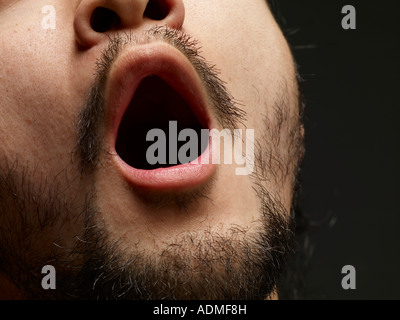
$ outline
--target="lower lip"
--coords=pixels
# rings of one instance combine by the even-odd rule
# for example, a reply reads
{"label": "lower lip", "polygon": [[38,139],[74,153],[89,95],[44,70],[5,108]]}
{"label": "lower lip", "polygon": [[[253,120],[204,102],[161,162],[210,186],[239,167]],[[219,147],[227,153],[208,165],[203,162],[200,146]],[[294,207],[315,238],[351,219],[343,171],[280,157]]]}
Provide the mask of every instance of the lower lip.
{"label": "lower lip", "polygon": [[145,170],[133,168],[126,163],[118,156],[118,163],[126,178],[131,185],[147,190],[158,191],[176,191],[195,188],[196,187],[202,185],[208,181],[214,173],[215,167],[212,163],[211,148],[212,150],[210,143],[206,150],[196,160],[191,163],[182,164],[166,168],[160,168],[152,170]]}

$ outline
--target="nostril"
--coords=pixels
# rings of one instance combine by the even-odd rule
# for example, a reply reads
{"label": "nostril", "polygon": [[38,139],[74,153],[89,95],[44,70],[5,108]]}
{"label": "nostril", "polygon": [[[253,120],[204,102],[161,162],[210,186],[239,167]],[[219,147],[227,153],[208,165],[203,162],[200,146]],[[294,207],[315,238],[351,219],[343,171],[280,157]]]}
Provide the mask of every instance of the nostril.
{"label": "nostril", "polygon": [[159,0],[149,0],[144,13],[144,16],[153,20],[159,20],[159,21],[164,19],[168,16],[169,12],[169,8],[165,1]]}
{"label": "nostril", "polygon": [[113,29],[115,29],[120,25],[121,21],[118,15],[113,11],[109,9],[103,7],[99,7],[94,10],[94,11],[92,15],[90,23],[93,30],[100,33],[103,33]]}

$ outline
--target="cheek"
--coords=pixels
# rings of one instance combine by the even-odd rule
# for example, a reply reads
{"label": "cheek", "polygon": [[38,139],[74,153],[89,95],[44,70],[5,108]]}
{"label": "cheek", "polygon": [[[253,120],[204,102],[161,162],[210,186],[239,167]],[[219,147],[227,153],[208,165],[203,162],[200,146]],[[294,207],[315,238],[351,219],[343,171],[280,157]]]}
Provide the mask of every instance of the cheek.
{"label": "cheek", "polygon": [[[280,29],[268,9],[264,0],[256,0],[244,3],[240,0],[223,0],[219,1],[205,0],[200,2],[190,1],[187,10],[188,14],[185,27],[189,33],[200,40],[201,53],[210,63],[215,64],[220,72],[220,76],[235,99],[247,113],[246,129],[254,129],[255,138],[265,143],[269,143],[265,139],[263,116],[268,116],[273,127],[275,122],[273,109],[278,101],[286,95],[288,90],[290,96],[296,91],[291,88],[295,80],[295,69],[292,56],[288,45]],[[278,198],[279,198],[289,211],[291,204],[291,194],[290,185],[286,183],[282,185],[272,182],[267,182],[263,185]],[[286,150],[274,150],[277,157]],[[294,101],[290,101],[289,105],[295,105]]]}
{"label": "cheek", "polygon": [[0,52],[1,59],[0,64],[0,113],[1,117],[0,136],[0,152],[12,161],[17,156],[22,161],[34,164],[39,163],[43,170],[51,174],[58,170],[70,160],[70,156],[66,156],[66,152],[70,152],[74,145],[73,121],[78,108],[82,102],[72,84],[70,72],[68,52],[70,52],[71,40],[61,25],[57,30],[47,31],[43,30],[39,24],[33,22],[41,18],[32,18],[32,23],[28,23],[4,30],[0,34],[1,47]]}
{"label": "cheek", "polygon": [[[291,54],[288,45],[270,12],[264,0],[256,0],[244,3],[240,0],[223,0],[219,1],[205,0],[201,2],[188,1],[186,25],[187,31],[200,41],[203,56],[212,63],[216,65],[221,73],[220,77],[225,81],[229,90],[237,101],[241,102],[250,116],[258,115],[266,105],[272,105],[272,95],[280,89],[283,76],[293,78],[294,74],[294,67]],[[252,127],[257,127],[255,123],[251,123]],[[270,96],[271,101],[267,101]]]}

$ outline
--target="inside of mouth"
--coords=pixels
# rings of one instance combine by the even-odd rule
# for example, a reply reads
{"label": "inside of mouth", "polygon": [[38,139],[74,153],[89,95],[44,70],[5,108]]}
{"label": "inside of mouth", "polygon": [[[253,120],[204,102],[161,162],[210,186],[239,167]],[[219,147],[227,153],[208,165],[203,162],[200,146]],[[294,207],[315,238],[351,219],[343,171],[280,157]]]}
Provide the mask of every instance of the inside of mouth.
{"label": "inside of mouth", "polygon": [[[130,166],[137,169],[150,170],[170,167],[191,162],[204,152],[208,144],[208,138],[204,140],[204,129],[208,129],[201,124],[184,98],[158,76],[148,76],[141,81],[128,108],[123,117],[119,129],[116,144],[116,151],[121,159]],[[183,139],[184,133],[189,131],[183,129],[191,129],[192,136]],[[181,139],[177,139],[182,131]],[[197,139],[193,139],[194,132]],[[203,144],[201,142],[203,136]]]}

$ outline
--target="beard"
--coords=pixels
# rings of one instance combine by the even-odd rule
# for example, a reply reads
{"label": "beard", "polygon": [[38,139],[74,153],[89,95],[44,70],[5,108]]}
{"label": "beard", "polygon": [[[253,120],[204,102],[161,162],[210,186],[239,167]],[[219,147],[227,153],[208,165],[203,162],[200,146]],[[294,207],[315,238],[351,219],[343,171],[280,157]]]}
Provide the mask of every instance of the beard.
{"label": "beard", "polygon": [[[259,219],[247,227],[231,226],[223,233],[210,229],[184,233],[155,252],[146,251],[138,243],[127,245],[121,240],[113,239],[102,218],[106,213],[97,208],[96,179],[87,187],[84,196],[66,197],[64,191],[67,187],[55,179],[36,179],[32,168],[16,159],[11,163],[5,160],[0,172],[0,273],[17,287],[24,297],[32,299],[250,299],[264,299],[274,293],[288,254],[293,252],[294,228],[294,218],[292,212],[287,212],[278,197],[267,190],[265,182],[274,180],[280,186],[288,178],[294,190],[296,183],[296,174],[303,151],[301,116],[301,102],[294,107],[289,104],[288,91],[283,90],[282,97],[274,108],[274,115],[265,116],[263,138],[255,142],[255,171],[251,174],[252,186],[260,204]],[[180,32],[165,27],[148,30],[145,40],[132,39],[129,35],[119,35],[110,40],[110,44],[98,61],[97,75],[87,100],[76,122],[77,146],[72,152],[74,160],[70,168],[65,168],[65,177],[71,172],[79,172],[77,179],[94,177],[101,166],[102,152],[102,135],[101,130],[105,107],[102,95],[110,67],[124,47],[145,41],[162,40],[179,49],[195,67],[203,82],[211,99],[214,112],[221,126],[233,129],[246,118],[246,114],[236,104],[213,69],[200,56],[195,42]],[[198,200],[212,198],[212,185],[190,193],[148,199],[156,206],[174,205],[177,210],[186,210]],[[40,284],[43,277],[42,266],[52,264],[56,270],[56,290],[43,290]],[[63,227],[76,223],[81,226],[81,232],[66,244],[61,245]]]}

